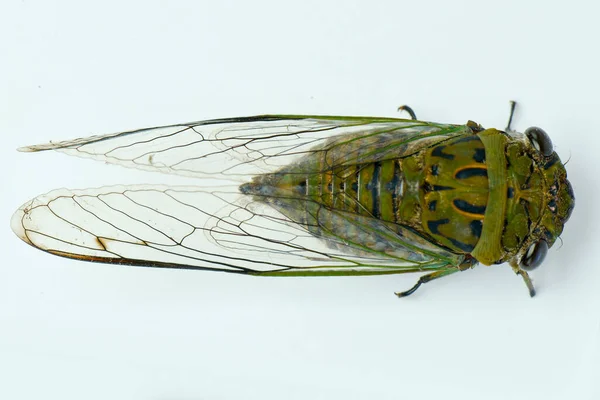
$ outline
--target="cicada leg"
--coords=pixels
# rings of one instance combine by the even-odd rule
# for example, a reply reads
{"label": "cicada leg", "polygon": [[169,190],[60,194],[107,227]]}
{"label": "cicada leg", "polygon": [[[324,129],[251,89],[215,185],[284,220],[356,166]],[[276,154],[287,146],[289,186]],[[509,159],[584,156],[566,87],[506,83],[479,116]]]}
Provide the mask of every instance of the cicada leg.
{"label": "cicada leg", "polygon": [[507,132],[512,130],[511,125],[515,110],[516,106],[516,102],[512,100],[510,102],[510,112],[508,121],[507,125],[505,129]]}
{"label": "cicada leg", "polygon": [[536,292],[532,282],[527,272],[522,270],[518,270],[520,271],[516,274],[521,275],[529,291],[530,296],[533,297],[535,296]]}
{"label": "cicada leg", "polygon": [[511,260],[510,264],[513,269],[514,272],[522,277],[529,291],[530,296],[533,297],[535,296],[536,292],[534,287],[532,281],[527,272],[521,269],[516,262]]}
{"label": "cicada leg", "polygon": [[458,266],[449,266],[443,269],[421,276],[417,282],[413,287],[406,291],[400,292],[395,292],[396,296],[400,297],[405,297],[412,294],[423,284],[442,277],[450,275],[456,272],[463,271],[467,269],[472,268],[477,262],[473,263],[471,259],[466,261],[462,264]]}
{"label": "cicada leg", "polygon": [[444,270],[436,271],[432,273],[421,276],[417,282],[413,287],[406,291],[400,292],[394,292],[399,298],[408,296],[414,293],[421,285],[430,281],[436,279],[452,274],[460,270],[453,268],[449,268]]}
{"label": "cicada leg", "polygon": [[416,114],[415,113],[413,109],[407,105],[403,105],[399,107],[398,106],[397,112],[406,111],[410,116],[412,120],[417,120]]}

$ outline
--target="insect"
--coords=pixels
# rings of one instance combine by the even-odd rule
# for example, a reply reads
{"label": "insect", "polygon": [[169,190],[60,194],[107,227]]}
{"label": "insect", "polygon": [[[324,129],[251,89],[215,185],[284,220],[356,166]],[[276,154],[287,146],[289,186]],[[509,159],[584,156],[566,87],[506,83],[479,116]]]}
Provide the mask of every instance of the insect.
{"label": "insect", "polygon": [[79,260],[137,266],[193,269],[263,276],[305,276],[372,275],[424,272],[412,289],[396,293],[399,297],[410,295],[422,284],[480,264],[489,265],[509,262],[513,270],[525,280],[531,296],[536,293],[527,272],[539,266],[561,232],[574,207],[574,195],[564,167],[544,130],[534,127],[520,134],[510,128],[515,105],[514,101],[506,130],[486,129],[471,120],[465,126],[419,121],[410,107],[400,107],[411,115],[411,119],[360,117],[274,115],[212,120],[145,129],[19,148],[26,152],[53,150],[128,167],[200,178],[198,185],[182,186],[150,185],[113,186],[81,190],[56,190],[25,203],[12,217],[11,228],[25,242],[49,253]]}

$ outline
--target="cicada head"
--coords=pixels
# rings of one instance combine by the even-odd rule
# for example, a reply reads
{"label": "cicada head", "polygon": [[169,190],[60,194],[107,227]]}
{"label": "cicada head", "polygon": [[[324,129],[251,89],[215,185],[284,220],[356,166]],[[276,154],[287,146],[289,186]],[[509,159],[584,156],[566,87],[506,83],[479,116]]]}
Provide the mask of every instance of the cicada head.
{"label": "cicada head", "polygon": [[574,207],[575,202],[575,198],[572,186],[567,178],[567,173],[565,168],[558,155],[554,151],[551,156],[544,163],[543,168],[547,191],[546,202],[545,207],[540,226],[544,229],[544,233],[548,242],[550,247],[562,232],[564,225],[570,217]]}
{"label": "cicada head", "polygon": [[[567,178],[567,172],[557,153],[553,149],[552,142],[547,134],[541,128],[533,127],[526,130],[520,141],[515,141],[512,157],[516,160],[516,154],[527,155],[531,160],[528,166],[529,171],[518,171],[519,165],[510,165],[511,157],[510,145],[508,153],[509,167],[515,177],[528,177],[520,182],[521,186],[517,190],[519,197],[514,199],[524,205],[529,231],[527,237],[521,243],[520,249],[515,256],[514,262],[518,262],[520,268],[526,270],[532,270],[541,264],[548,250],[560,235],[573,210],[575,201],[573,189]],[[528,163],[521,163],[523,168]]]}

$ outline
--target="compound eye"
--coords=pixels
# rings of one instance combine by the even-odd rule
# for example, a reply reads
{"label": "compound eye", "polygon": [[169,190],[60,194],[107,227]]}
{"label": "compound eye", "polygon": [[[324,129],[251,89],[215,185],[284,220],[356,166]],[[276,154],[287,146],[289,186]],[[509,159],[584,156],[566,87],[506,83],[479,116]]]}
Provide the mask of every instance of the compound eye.
{"label": "compound eye", "polygon": [[545,131],[540,128],[536,127],[529,127],[524,133],[529,139],[533,146],[542,154],[546,157],[552,155],[553,151],[553,145],[551,140]]}
{"label": "compound eye", "polygon": [[523,257],[520,262],[520,266],[522,270],[529,271],[533,270],[536,268],[542,263],[548,251],[548,245],[545,240],[541,240],[531,245]]}

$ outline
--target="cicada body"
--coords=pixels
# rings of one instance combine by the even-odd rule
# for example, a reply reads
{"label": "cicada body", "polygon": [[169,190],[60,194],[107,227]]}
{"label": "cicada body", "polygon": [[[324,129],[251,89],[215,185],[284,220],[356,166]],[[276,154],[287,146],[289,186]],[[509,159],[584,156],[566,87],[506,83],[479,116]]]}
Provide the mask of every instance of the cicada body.
{"label": "cicada body", "polygon": [[470,121],[464,126],[391,118],[300,116],[258,116],[167,126],[28,147],[24,151],[55,150],[129,167],[221,181],[222,185],[177,187],[148,185],[115,186],[96,189],[54,191],[26,203],[13,215],[12,228],[28,244],[57,255],[89,261],[158,267],[198,269],[267,276],[367,275],[426,272],[412,289],[397,295],[411,294],[421,283],[475,266],[510,262],[515,272],[523,276],[534,295],[526,270],[536,267],[561,233],[574,205],[574,195],[564,167],[545,133],[536,127],[521,134],[507,130],[485,129]]}

